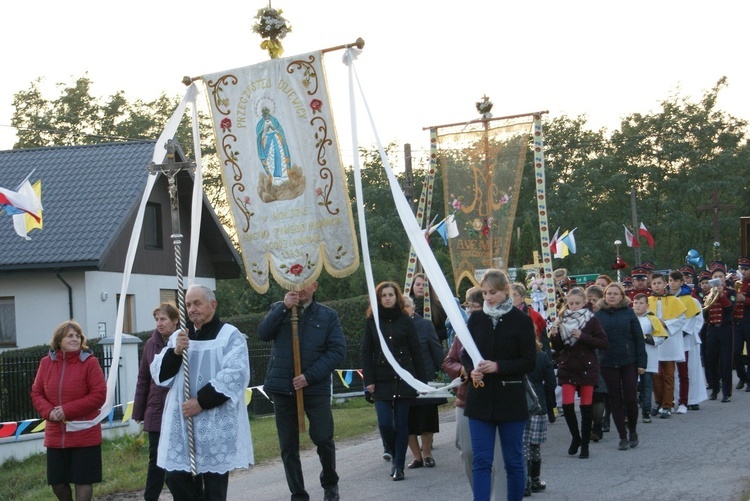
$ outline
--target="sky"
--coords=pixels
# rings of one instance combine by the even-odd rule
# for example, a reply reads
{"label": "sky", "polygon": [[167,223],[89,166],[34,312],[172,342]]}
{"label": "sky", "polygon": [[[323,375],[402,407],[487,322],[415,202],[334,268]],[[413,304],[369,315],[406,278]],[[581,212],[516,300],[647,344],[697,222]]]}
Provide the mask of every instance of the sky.
{"label": "sky", "polygon": [[[361,36],[367,44],[356,65],[381,142],[410,143],[417,162],[426,160],[430,136],[425,127],[478,119],[474,104],[485,94],[494,102],[493,115],[500,116],[548,110],[550,117],[585,115],[591,128],[616,129],[625,115],[659,110],[659,103],[676,93],[697,99],[725,75],[730,86],[721,92],[718,106],[736,117],[750,120],[750,68],[745,59],[750,2],[642,1],[537,1],[533,2],[416,0],[274,0],[271,5],[282,10],[294,29],[283,41],[286,56],[349,43]],[[0,150],[12,149],[15,131],[11,127],[13,93],[30,88],[31,82],[41,76],[46,97],[57,98],[56,83],[70,84],[85,74],[93,81],[92,95],[106,97],[122,89],[128,99],[154,99],[163,92],[178,97],[186,91],[181,79],[258,63],[269,59],[252,27],[255,14],[267,1],[134,0],[116,3],[86,0],[42,1],[8,2],[0,9],[0,44],[4,71],[0,86]],[[342,155],[351,156],[347,75],[339,50],[324,57]],[[361,147],[374,144],[374,138],[360,108],[359,134]]]}

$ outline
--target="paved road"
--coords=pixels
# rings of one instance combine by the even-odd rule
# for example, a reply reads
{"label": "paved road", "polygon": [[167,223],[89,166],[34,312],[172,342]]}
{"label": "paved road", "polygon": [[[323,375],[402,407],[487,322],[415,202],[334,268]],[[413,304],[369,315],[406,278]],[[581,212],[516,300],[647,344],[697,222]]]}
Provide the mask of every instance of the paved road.
{"label": "paved road", "polygon": [[[712,500],[743,501],[750,496],[750,393],[736,392],[732,402],[707,401],[701,404],[701,410],[663,420],[658,418],[649,424],[638,423],[640,445],[635,449],[618,451],[616,431],[608,432],[602,441],[591,444],[591,458],[586,460],[568,456],[569,434],[562,418],[549,426],[549,439],[542,447],[542,477],[548,486],[545,492],[532,495],[534,499],[587,501],[592,500]],[[382,448],[378,436],[373,434],[361,440],[339,443],[337,457],[342,500],[471,500],[471,493],[454,445],[454,425],[452,412],[443,414],[440,433],[435,436],[436,469],[407,470],[405,482],[393,482],[388,476],[389,464],[381,459]],[[231,501],[249,500],[270,501],[290,499],[280,460],[234,473],[230,476],[229,497]],[[308,490],[313,500],[323,499],[323,493],[318,483],[320,468],[315,451],[305,451],[302,460]],[[407,463],[412,457],[407,452]]]}

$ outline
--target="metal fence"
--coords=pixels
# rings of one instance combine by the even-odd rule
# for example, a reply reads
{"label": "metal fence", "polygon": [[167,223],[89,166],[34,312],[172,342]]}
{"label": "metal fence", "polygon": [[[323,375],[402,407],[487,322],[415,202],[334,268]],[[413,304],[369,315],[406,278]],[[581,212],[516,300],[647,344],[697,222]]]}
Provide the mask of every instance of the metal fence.
{"label": "metal fence", "polygon": [[[40,356],[28,355],[24,356],[8,356],[0,357],[0,422],[20,421],[39,417],[31,402],[30,392],[39,364]],[[271,343],[260,341],[256,335],[249,335],[248,340],[251,374],[250,386],[258,386],[263,384],[271,354]],[[254,391],[248,410],[250,414],[257,416],[273,414],[274,410],[273,404],[259,392]],[[349,388],[344,385],[339,377],[333,374],[333,394],[362,392],[362,382],[358,375],[354,375]],[[106,377],[112,362],[110,349],[105,349],[100,345],[96,345],[92,348],[99,361]],[[124,411],[120,396],[120,374],[121,365],[118,364],[118,378],[115,393],[114,421],[121,419]],[[356,347],[349,347],[346,364],[356,363]],[[138,351],[140,361],[144,343],[140,343]],[[344,369],[352,369],[352,365],[347,365]],[[127,399],[133,399],[131,394]]]}
{"label": "metal fence", "polygon": [[[0,422],[20,421],[40,417],[33,406],[30,393],[34,381],[41,357],[37,356],[25,355],[27,356],[10,356],[0,357]],[[109,373],[112,360],[109,351],[105,352],[101,346],[95,346],[93,350],[98,359],[106,378]],[[115,406],[120,405],[119,384],[120,367],[118,364],[118,380],[115,392]],[[123,412],[122,407],[115,407],[114,419],[121,419]]]}

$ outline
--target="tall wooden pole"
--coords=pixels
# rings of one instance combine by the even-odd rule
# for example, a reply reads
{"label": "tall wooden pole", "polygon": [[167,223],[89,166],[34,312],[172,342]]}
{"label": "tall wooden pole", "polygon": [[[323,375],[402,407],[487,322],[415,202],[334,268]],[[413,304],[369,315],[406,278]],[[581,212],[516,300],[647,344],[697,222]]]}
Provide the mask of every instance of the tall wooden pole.
{"label": "tall wooden pole", "polygon": [[[292,338],[294,373],[296,377],[302,374],[301,365],[301,357],[299,337],[298,326],[298,310],[296,305],[292,307],[291,314]],[[298,429],[299,433],[305,433],[304,402],[303,389],[296,389],[296,395],[297,409]]]}

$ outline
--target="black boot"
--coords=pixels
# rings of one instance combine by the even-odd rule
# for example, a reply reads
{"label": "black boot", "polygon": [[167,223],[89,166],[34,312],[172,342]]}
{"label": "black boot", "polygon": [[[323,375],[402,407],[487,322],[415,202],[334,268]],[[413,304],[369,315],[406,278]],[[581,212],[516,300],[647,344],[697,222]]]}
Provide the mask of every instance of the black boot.
{"label": "black boot", "polygon": [[568,450],[568,455],[574,455],[577,453],[581,443],[581,437],[580,435],[577,417],[574,408],[574,404],[563,404],[563,413],[570,432],[572,437],[571,445]]}
{"label": "black boot", "polygon": [[589,445],[592,427],[592,405],[580,405],[581,417],[581,451],[578,458],[589,458]]}
{"label": "black boot", "polygon": [[546,490],[546,483],[540,479],[541,459],[536,461],[530,461],[531,492],[536,493]]}
{"label": "black boot", "polygon": [[524,493],[524,497],[528,497],[532,495],[531,484],[530,469],[530,463],[528,460],[526,463],[526,473],[527,473]]}

